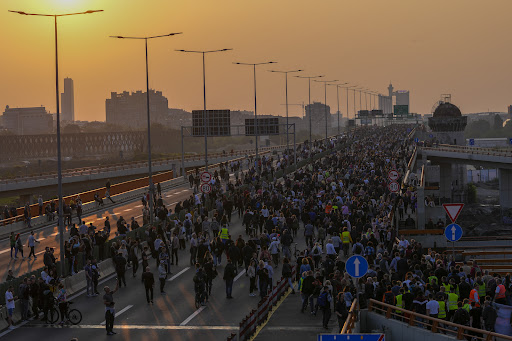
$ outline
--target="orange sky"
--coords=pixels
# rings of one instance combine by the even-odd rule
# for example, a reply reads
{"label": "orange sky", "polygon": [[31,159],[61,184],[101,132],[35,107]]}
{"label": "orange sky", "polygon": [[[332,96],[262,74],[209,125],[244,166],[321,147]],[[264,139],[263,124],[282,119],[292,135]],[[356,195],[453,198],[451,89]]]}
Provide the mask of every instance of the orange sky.
{"label": "orange sky", "polygon": [[[329,78],[361,85],[384,93],[390,79],[397,89],[411,90],[411,111],[428,114],[441,93],[451,93],[453,102],[461,107],[463,112],[506,111],[506,106],[512,103],[509,93],[512,76],[510,57],[512,50],[510,20],[512,0],[315,0],[70,0],[0,0],[0,47],[0,112],[6,106],[44,106],[55,112],[53,23],[51,18],[30,17],[9,13],[7,9],[47,13],[103,9],[104,13],[59,19],[60,78],[73,77],[75,84],[75,118],[81,120],[105,120],[105,100],[114,91],[145,89],[145,77],[143,41],[126,41],[111,39],[108,35],[153,35],[183,31],[184,35],[156,40],[150,43],[150,86],[164,92],[171,108],[202,109],[202,75],[200,55],[179,54],[175,49],[208,49],[231,48],[235,51],[207,56],[207,108],[253,109],[252,69],[234,65],[232,61],[255,62],[276,60],[275,69],[305,69],[304,75],[324,74]],[[258,113],[284,114],[284,76],[265,71],[271,68],[261,67],[258,73]],[[289,103],[307,102],[307,80],[289,78]],[[312,99],[324,101],[323,85],[314,82],[312,86]],[[328,104],[336,108],[335,88],[328,90]],[[302,109],[291,106],[291,115],[299,115]],[[345,95],[343,91],[342,113],[346,108]]]}

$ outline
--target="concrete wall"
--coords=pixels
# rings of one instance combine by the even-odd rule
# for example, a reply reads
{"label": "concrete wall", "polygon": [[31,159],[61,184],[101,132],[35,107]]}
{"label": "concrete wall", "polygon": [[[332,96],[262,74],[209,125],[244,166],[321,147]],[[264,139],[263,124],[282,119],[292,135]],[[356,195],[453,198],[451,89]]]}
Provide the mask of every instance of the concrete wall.
{"label": "concrete wall", "polygon": [[409,326],[408,324],[392,319],[387,319],[384,315],[380,315],[372,312],[371,313],[366,310],[361,310],[360,319],[360,328],[362,333],[381,333],[385,334],[385,340],[402,341],[430,341],[434,340],[439,341],[451,341],[455,338],[438,333],[435,334],[428,330]]}

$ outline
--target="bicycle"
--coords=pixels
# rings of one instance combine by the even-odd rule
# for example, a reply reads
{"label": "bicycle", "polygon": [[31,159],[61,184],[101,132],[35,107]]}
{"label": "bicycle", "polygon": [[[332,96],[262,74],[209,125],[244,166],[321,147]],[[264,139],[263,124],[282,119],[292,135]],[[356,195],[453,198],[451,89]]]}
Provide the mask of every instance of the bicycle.
{"label": "bicycle", "polygon": [[[74,325],[78,325],[81,321],[82,320],[82,316],[81,312],[77,309],[69,309],[69,306],[74,303],[69,301],[65,303],[67,303],[67,316],[65,316],[67,321]],[[57,307],[57,302],[58,301],[54,300],[54,304],[50,308],[48,312],[48,322],[53,325],[54,324],[58,322],[60,314],[59,315],[59,310]]]}

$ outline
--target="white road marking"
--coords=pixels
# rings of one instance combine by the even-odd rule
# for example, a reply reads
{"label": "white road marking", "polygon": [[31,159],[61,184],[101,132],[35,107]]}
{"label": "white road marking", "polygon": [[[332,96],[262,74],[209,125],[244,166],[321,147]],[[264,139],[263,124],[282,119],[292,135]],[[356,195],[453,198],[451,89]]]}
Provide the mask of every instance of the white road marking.
{"label": "white road marking", "polygon": [[187,267],[185,268],[169,279],[166,281],[172,281],[181,275],[185,272],[191,268],[189,267]]}
{"label": "white road marking", "polygon": [[[117,317],[128,310],[134,306],[132,305],[128,305],[128,306],[124,308],[118,312],[115,313],[116,318]],[[100,323],[102,324],[100,325],[105,325],[106,323],[106,321],[104,321]]]}
{"label": "white road marking", "polygon": [[234,279],[234,281],[237,281],[244,273],[245,275],[246,270],[245,269],[241,271]]}
{"label": "white road marking", "polygon": [[185,326],[196,316],[206,308],[206,306],[202,306],[193,313],[186,319],[179,325],[181,326]]}
{"label": "white road marking", "polygon": [[132,209],[127,209],[123,210],[123,212],[128,212],[134,210]]}
{"label": "white road marking", "polygon": [[[189,326],[151,325],[128,325],[120,324],[115,326],[116,329],[137,330],[228,330],[238,330],[240,326]],[[104,329],[105,327],[101,325],[70,325],[65,328],[74,329]],[[62,329],[63,328],[59,325],[31,324],[24,328]],[[27,324],[30,321],[26,321],[16,327],[16,330],[19,326]],[[6,334],[12,330],[8,330],[0,335],[0,337]],[[292,327],[282,327],[288,329]]]}
{"label": "white road marking", "polygon": [[133,206],[136,208],[139,208],[143,206],[142,204],[140,205]]}

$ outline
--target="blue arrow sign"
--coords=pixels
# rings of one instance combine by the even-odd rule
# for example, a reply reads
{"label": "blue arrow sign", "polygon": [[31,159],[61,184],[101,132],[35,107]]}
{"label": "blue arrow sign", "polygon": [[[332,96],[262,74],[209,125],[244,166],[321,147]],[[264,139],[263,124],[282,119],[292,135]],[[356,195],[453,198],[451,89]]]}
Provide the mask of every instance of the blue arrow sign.
{"label": "blue arrow sign", "polygon": [[475,139],[474,138],[470,138],[469,140],[469,144],[470,146],[474,146],[475,144]]}
{"label": "blue arrow sign", "polygon": [[509,138],[509,142],[512,146],[512,138]]}
{"label": "blue arrow sign", "polygon": [[320,341],[385,341],[385,334],[319,334],[317,340]]}
{"label": "blue arrow sign", "polygon": [[414,141],[414,142],[419,143],[420,142],[419,138],[415,138]]}
{"label": "blue arrow sign", "polygon": [[348,259],[345,266],[346,266],[346,270],[349,275],[355,278],[359,278],[364,276],[367,272],[369,267],[367,260],[362,256],[358,255],[354,255]]}
{"label": "blue arrow sign", "polygon": [[458,225],[453,223],[453,224],[448,225],[445,229],[445,235],[448,240],[452,242],[458,241],[462,236],[463,232],[462,228]]}

